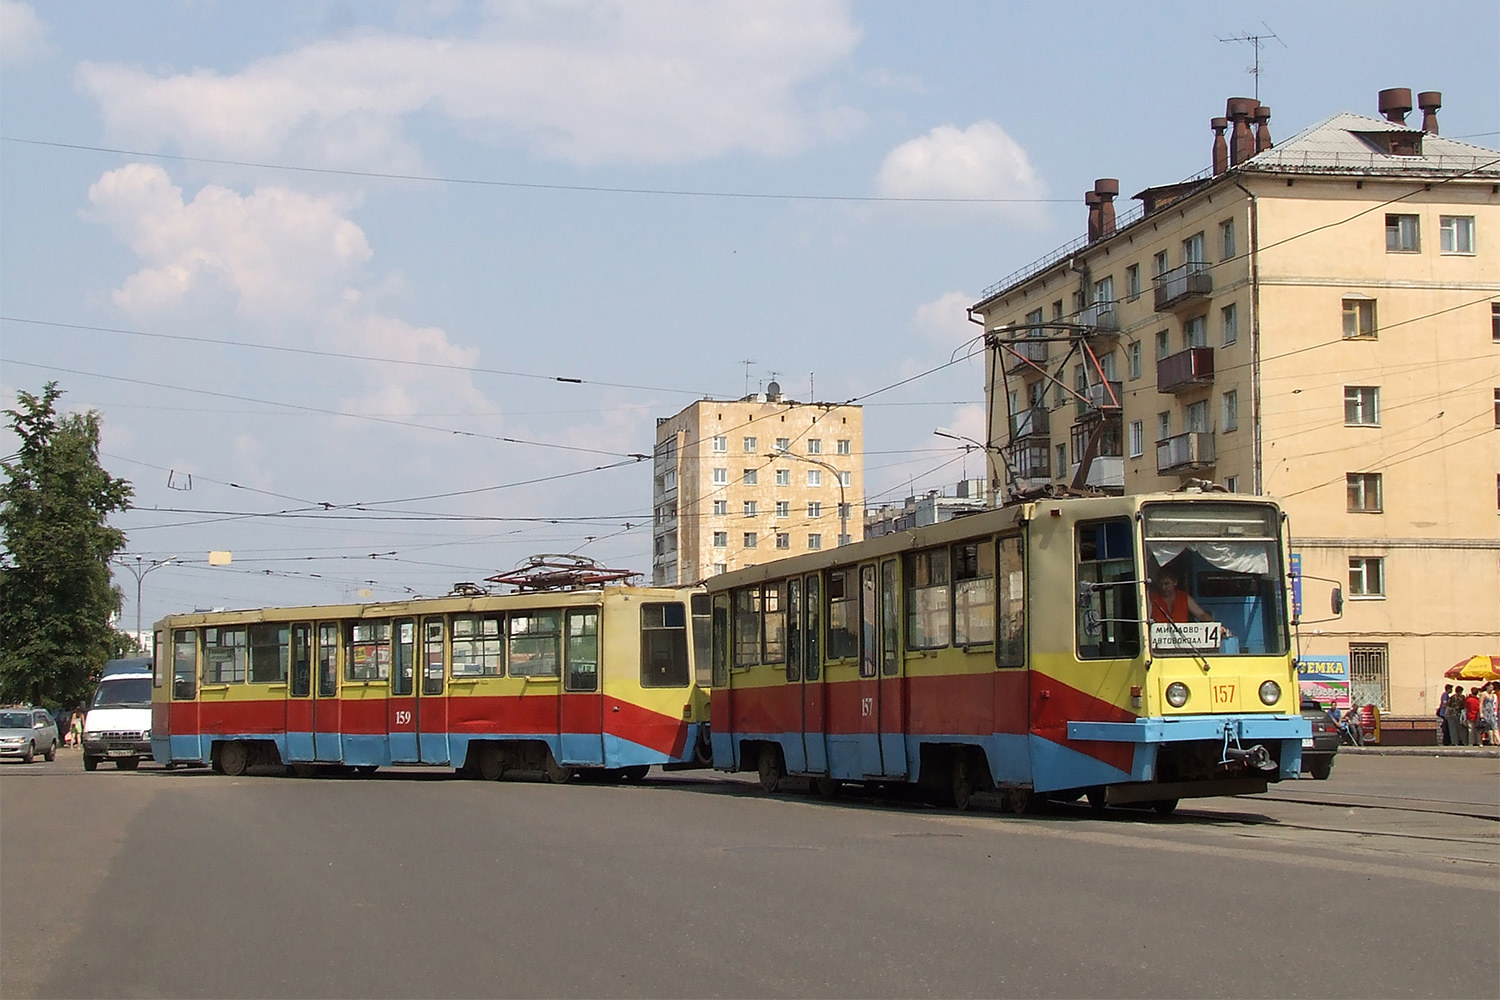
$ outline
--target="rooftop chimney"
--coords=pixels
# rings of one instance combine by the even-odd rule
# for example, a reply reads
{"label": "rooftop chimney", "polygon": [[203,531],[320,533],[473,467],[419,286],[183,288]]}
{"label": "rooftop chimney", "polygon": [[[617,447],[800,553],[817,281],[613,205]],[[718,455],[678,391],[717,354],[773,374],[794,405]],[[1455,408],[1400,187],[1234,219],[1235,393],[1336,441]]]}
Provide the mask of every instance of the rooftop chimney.
{"label": "rooftop chimney", "polygon": [[1228,147],[1224,134],[1229,124],[1228,118],[1212,118],[1211,127],[1214,133],[1214,138],[1212,146],[1212,168],[1215,175],[1221,174],[1228,169],[1229,161]]}
{"label": "rooftop chimney", "polygon": [[1088,207],[1087,240],[1091,243],[1097,240],[1100,234],[1100,198],[1096,191],[1091,190],[1085,193],[1085,203]]}
{"label": "rooftop chimney", "polygon": [[1112,178],[1096,179],[1094,190],[1099,202],[1099,237],[1103,238],[1113,235],[1116,229],[1116,216],[1113,200],[1119,193],[1119,180]]}
{"label": "rooftop chimney", "polygon": [[1392,88],[1379,91],[1378,104],[1379,112],[1384,115],[1389,122],[1404,126],[1406,117],[1413,107],[1411,90],[1407,88]]}
{"label": "rooftop chimney", "polygon": [[1271,109],[1263,105],[1257,105],[1253,112],[1253,120],[1256,126],[1255,133],[1255,150],[1257,154],[1271,148],[1272,141],[1268,123],[1271,115]]}
{"label": "rooftop chimney", "polygon": [[1250,127],[1250,117],[1259,103],[1253,98],[1230,98],[1226,103],[1226,115],[1234,125],[1229,142],[1231,165],[1238,165],[1255,154],[1255,139]]}
{"label": "rooftop chimney", "polygon": [[1433,135],[1439,135],[1437,112],[1442,106],[1442,92],[1420,92],[1417,96],[1417,104],[1423,112],[1422,130]]}

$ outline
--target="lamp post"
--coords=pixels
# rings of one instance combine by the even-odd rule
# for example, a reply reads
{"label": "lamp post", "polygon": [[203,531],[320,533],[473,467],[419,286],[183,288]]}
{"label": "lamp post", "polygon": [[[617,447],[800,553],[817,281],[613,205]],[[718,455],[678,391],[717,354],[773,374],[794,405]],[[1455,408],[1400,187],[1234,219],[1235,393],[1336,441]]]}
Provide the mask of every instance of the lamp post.
{"label": "lamp post", "polygon": [[177,557],[173,556],[163,560],[151,560],[148,565],[138,554],[134,559],[134,565],[123,559],[117,560],[117,564],[130,571],[137,581],[137,617],[135,634],[136,638],[137,652],[144,652],[144,647],[142,641],[142,610],[141,605],[143,580],[146,575],[173,562]]}
{"label": "lamp post", "polygon": [[817,465],[832,472],[839,487],[840,493],[839,511],[840,515],[840,533],[837,545],[841,547],[849,536],[848,529],[848,518],[849,512],[846,497],[842,471],[835,466],[825,461],[795,454],[786,450],[778,452],[781,456]]}

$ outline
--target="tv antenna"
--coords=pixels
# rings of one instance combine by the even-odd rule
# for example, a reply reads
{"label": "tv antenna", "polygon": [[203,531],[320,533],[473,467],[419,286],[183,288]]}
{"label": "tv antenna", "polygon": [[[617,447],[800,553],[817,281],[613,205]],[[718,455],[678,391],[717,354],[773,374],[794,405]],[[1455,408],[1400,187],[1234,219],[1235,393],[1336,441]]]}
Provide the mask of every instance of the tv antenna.
{"label": "tv antenna", "polygon": [[1222,43],[1243,43],[1250,44],[1254,51],[1254,64],[1246,70],[1254,77],[1254,97],[1259,102],[1259,78],[1261,74],[1260,59],[1261,50],[1269,40],[1275,40],[1285,48],[1286,45],[1263,20],[1264,33],[1243,32],[1227,37],[1217,38]]}
{"label": "tv antenna", "polygon": [[755,359],[741,359],[740,363],[745,365],[745,383],[744,394],[749,396],[749,388],[751,380],[751,367],[757,363]]}

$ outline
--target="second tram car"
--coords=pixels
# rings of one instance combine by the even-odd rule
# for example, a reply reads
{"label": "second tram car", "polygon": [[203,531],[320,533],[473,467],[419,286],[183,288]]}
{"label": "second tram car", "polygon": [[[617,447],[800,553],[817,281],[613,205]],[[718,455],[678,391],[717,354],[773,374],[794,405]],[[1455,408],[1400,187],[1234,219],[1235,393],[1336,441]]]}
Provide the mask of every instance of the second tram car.
{"label": "second tram car", "polygon": [[584,590],[420,599],[382,604],[266,609],[173,615],[157,623],[151,737],[154,759],[166,764],[206,763],[234,775],[254,764],[339,764],[367,770],[390,764],[451,765],[470,775],[496,780],[508,771],[527,771],[565,782],[581,769],[638,780],[650,766],[706,764],[708,696],[695,673],[707,643],[707,597],[682,590],[616,586]]}
{"label": "second tram car", "polygon": [[1092,804],[1148,804],[1169,813],[1181,798],[1266,791],[1268,783],[1297,776],[1308,723],[1299,714],[1298,680],[1290,647],[1284,518],[1273,501],[1222,494],[1176,493],[1024,503],[711,578],[714,766],[727,771],[753,770],[770,790],[788,773],[810,776],[826,788],[841,782],[916,782],[962,808],[977,791],[999,790],[1019,812],[1037,796],[1071,800],[1086,794]]}

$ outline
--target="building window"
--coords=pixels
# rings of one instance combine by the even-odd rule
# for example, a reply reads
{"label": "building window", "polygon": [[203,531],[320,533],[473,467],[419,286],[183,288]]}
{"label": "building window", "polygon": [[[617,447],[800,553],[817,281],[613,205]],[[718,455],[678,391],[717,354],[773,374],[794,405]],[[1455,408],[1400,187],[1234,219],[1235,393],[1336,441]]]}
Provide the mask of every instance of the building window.
{"label": "building window", "polygon": [[1349,426],[1380,426],[1379,400],[1379,386],[1344,386],[1344,423]]}
{"label": "building window", "polygon": [[1056,473],[1059,477],[1065,475],[1068,467],[1067,456],[1067,447],[1065,443],[1061,443],[1055,446],[1056,458]]}
{"label": "building window", "polygon": [[1185,424],[1186,431],[1190,433],[1204,433],[1210,429],[1208,425],[1209,405],[1207,399],[1190,404],[1186,407]]}
{"label": "building window", "polygon": [[846,456],[851,454],[851,440],[846,439],[836,440],[836,454]]}
{"label": "building window", "polygon": [[1184,349],[1203,347],[1207,346],[1207,329],[1206,316],[1199,316],[1188,320],[1184,325]]}
{"label": "building window", "polygon": [[1225,478],[1225,486],[1227,491],[1232,494],[1239,492],[1238,487],[1238,476],[1230,476]]}
{"label": "building window", "polygon": [[1155,360],[1160,361],[1170,353],[1169,333],[1166,329],[1156,332],[1155,339]]}
{"label": "building window", "polygon": [[714,436],[712,439],[712,452],[718,454],[727,453],[727,436]]}
{"label": "building window", "polygon": [[790,502],[784,500],[780,501],[776,501],[775,508],[775,516],[778,518],[785,518],[790,517]]}
{"label": "building window", "polygon": [[1237,254],[1236,242],[1235,223],[1233,218],[1221,222],[1220,227],[1221,259],[1226,260],[1233,258]]}
{"label": "building window", "polygon": [[728,477],[727,468],[713,468],[712,480],[715,485],[727,485],[728,481]]}
{"label": "building window", "polygon": [[851,471],[841,471],[837,473],[839,484],[846,488],[852,485]]}
{"label": "building window", "polygon": [[1128,346],[1129,372],[1129,377],[1133,380],[1141,378],[1142,374],[1142,344],[1137,340]]}
{"label": "building window", "polygon": [[1166,441],[1171,435],[1171,411],[1163,411],[1158,413],[1158,429],[1157,442]]}
{"label": "building window", "polygon": [[757,501],[751,500],[742,501],[742,508],[743,516],[748,517],[755,517],[757,514]]}
{"label": "building window", "polygon": [[1140,272],[1139,265],[1131,265],[1126,268],[1126,277],[1127,301],[1133,301],[1138,298],[1141,292]]}
{"label": "building window", "polygon": [[850,544],[851,540],[851,536],[847,534],[840,534],[837,536],[838,540],[838,545],[842,546]]}
{"label": "building window", "polygon": [[1238,424],[1238,414],[1237,391],[1232,390],[1222,393],[1222,431],[1229,432],[1237,430]]}
{"label": "building window", "polygon": [[743,548],[756,548],[758,545],[758,536],[756,532],[743,532]]}
{"label": "building window", "polygon": [[1351,697],[1358,704],[1373,704],[1383,711],[1389,711],[1389,645],[1382,643],[1357,644],[1349,644]]}
{"label": "building window", "polygon": [[743,485],[756,485],[758,481],[758,473],[756,469],[752,468],[748,468],[742,470],[742,481]]}
{"label": "building window", "polygon": [[1377,336],[1375,300],[1368,298],[1345,298],[1342,303],[1343,315],[1343,338],[1348,339],[1373,338]]}
{"label": "building window", "polygon": [[822,453],[822,444],[821,439],[807,439],[807,453],[810,455],[817,455]]}
{"label": "building window", "polygon": [[719,516],[727,516],[728,501],[721,499],[719,500],[714,500],[712,510],[714,515]]}
{"label": "building window", "polygon": [[788,438],[784,437],[776,438],[775,447],[778,452],[785,452],[789,450],[790,442]]}
{"label": "building window", "polygon": [[1460,254],[1471,255],[1475,253],[1474,242],[1474,216],[1440,216],[1440,252],[1444,254]]}
{"label": "building window", "polygon": [[822,546],[822,535],[818,533],[810,533],[807,537],[807,548],[810,550],[820,550]]}
{"label": "building window", "polygon": [[1182,241],[1183,259],[1184,264],[1202,263],[1206,261],[1204,233],[1200,232]]}
{"label": "building window", "polygon": [[1386,228],[1386,252],[1420,252],[1419,228],[1419,216],[1411,214],[1387,214],[1385,218]]}
{"label": "building window", "polygon": [[777,532],[776,535],[776,540],[775,544],[777,549],[790,550],[790,533]]}
{"label": "building window", "polygon": [[726,548],[728,544],[728,533],[725,531],[714,531],[712,540],[714,548]]}
{"label": "building window", "polygon": [[1351,598],[1380,598],[1385,596],[1383,567],[1384,557],[1349,557],[1349,594]]}
{"label": "building window", "polygon": [[717,562],[713,564],[713,573],[716,575],[721,575],[727,572],[727,563]]}
{"label": "building window", "polygon": [[837,507],[837,515],[842,519],[846,520],[850,517],[852,504],[846,503],[840,503]]}
{"label": "building window", "polygon": [[1114,302],[1113,279],[1111,274],[1094,283],[1094,303],[1106,304]]}
{"label": "building window", "polygon": [[1169,268],[1168,255],[1166,251],[1162,251],[1153,255],[1153,277],[1161,277]]}
{"label": "building window", "polygon": [[742,441],[744,453],[755,453],[757,449],[757,438],[753,436],[745,436]]}
{"label": "building window", "polygon": [[1492,341],[1500,344],[1500,303],[1492,303]]}
{"label": "building window", "polygon": [[821,470],[815,469],[807,470],[807,475],[806,482],[807,486],[812,487],[821,486],[822,480],[822,474]]}
{"label": "building window", "polygon": [[1237,305],[1232,303],[1221,308],[1221,321],[1222,343],[1226,346],[1236,343],[1238,335]]}
{"label": "building window", "polygon": [[1144,452],[1144,426],[1143,421],[1132,421],[1129,427],[1129,456],[1133,458],[1141,457]]}
{"label": "building window", "polygon": [[807,506],[807,516],[810,518],[818,518],[822,516],[822,506],[821,502],[809,502]]}
{"label": "building window", "polygon": [[1495,388],[1494,393],[1495,427],[1500,428],[1500,388]]}
{"label": "building window", "polygon": [[1382,513],[1382,473],[1347,473],[1346,478],[1348,512]]}
{"label": "building window", "polygon": [[790,469],[777,469],[775,472],[775,486],[790,486]]}

